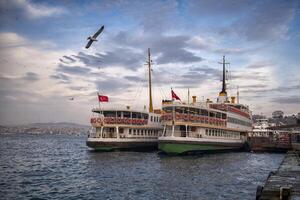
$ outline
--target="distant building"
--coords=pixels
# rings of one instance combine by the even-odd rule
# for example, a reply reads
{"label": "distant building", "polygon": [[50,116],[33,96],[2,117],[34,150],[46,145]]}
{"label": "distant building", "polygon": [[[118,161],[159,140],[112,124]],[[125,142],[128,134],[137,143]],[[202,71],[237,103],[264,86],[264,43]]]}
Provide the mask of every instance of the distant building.
{"label": "distant building", "polygon": [[272,118],[275,119],[282,119],[284,115],[284,112],[279,110],[275,111],[272,113]]}

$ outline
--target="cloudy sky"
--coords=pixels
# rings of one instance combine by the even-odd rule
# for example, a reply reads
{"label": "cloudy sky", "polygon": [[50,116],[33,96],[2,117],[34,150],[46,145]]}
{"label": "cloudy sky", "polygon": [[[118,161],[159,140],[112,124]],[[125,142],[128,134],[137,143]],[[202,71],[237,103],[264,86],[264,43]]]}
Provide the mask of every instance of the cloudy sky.
{"label": "cloudy sky", "polygon": [[[153,64],[153,87],[155,107],[159,109],[161,99],[170,98],[170,88],[173,87],[175,91],[183,100],[187,100],[187,89],[200,100],[208,98],[215,100],[221,88],[221,59],[224,54],[228,60],[228,93],[234,96],[239,85],[241,103],[248,104],[254,113],[270,115],[273,110],[281,109],[287,114],[300,113],[300,66],[299,61],[300,29],[300,1],[262,0],[223,1],[217,0],[204,1],[196,0],[183,1],[177,0],[144,0],[105,0],[101,1],[63,0],[57,1],[27,0],[1,0],[0,7],[0,124],[19,124],[35,122],[72,122],[88,124],[92,108],[98,105],[96,91],[109,96],[111,102],[103,105],[107,107],[129,105],[135,108],[141,108],[148,104],[146,66],[147,48],[151,48]],[[101,25],[105,25],[105,29],[98,42],[94,43],[90,49],[84,49],[88,36],[93,34]],[[69,100],[73,96],[73,101]]]}

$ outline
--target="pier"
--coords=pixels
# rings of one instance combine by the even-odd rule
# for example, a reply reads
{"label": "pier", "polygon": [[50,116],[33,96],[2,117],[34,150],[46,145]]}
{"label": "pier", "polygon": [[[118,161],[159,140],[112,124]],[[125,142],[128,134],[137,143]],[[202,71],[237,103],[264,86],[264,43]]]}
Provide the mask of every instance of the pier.
{"label": "pier", "polygon": [[300,199],[300,156],[299,158],[300,152],[290,151],[286,155],[279,167],[277,171],[270,173],[264,185],[265,186],[257,186],[256,199],[259,200],[289,200],[287,199],[293,200]]}

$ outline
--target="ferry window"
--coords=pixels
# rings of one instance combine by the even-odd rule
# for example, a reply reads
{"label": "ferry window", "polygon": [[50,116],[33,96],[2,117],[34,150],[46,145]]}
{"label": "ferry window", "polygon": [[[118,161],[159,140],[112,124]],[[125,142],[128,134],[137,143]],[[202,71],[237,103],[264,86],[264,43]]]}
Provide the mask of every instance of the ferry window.
{"label": "ferry window", "polygon": [[140,131],[138,128],[137,133],[138,136],[140,132]]}
{"label": "ferry window", "polygon": [[222,114],[218,112],[217,112],[216,116],[217,118],[221,118],[222,116]]}
{"label": "ferry window", "polygon": [[196,127],[191,127],[191,131],[194,132],[196,131]]}
{"label": "ferry window", "polygon": [[131,129],[129,129],[129,134],[131,134]]}
{"label": "ferry window", "polygon": [[107,117],[116,117],[116,112],[114,111],[103,111],[104,116]]}
{"label": "ferry window", "polygon": [[121,111],[117,111],[117,117],[121,118],[122,115],[121,114],[122,112]]}
{"label": "ferry window", "polygon": [[151,123],[153,120],[153,116],[151,116],[150,119]]}
{"label": "ferry window", "polygon": [[171,113],[172,111],[172,107],[165,107],[164,106],[163,111],[167,113]]}
{"label": "ferry window", "polygon": [[226,114],[222,113],[222,119],[226,119]]}
{"label": "ferry window", "polygon": [[214,112],[210,112],[209,115],[211,117],[215,117],[215,113]]}
{"label": "ferry window", "polygon": [[122,128],[120,128],[119,131],[119,133],[124,133],[124,129]]}
{"label": "ferry window", "polygon": [[123,118],[130,118],[130,112],[124,111],[123,114]]}
{"label": "ferry window", "polygon": [[201,115],[206,116],[208,116],[208,111],[206,110],[201,109],[201,111],[200,109]]}
{"label": "ferry window", "polygon": [[205,129],[205,135],[208,135],[208,129]]}
{"label": "ferry window", "polygon": [[143,135],[143,130],[141,130],[141,135]]}
{"label": "ferry window", "polygon": [[136,131],[137,130],[133,129],[133,135],[136,135]]}
{"label": "ferry window", "polygon": [[136,112],[132,112],[132,118],[137,118],[137,113]]}

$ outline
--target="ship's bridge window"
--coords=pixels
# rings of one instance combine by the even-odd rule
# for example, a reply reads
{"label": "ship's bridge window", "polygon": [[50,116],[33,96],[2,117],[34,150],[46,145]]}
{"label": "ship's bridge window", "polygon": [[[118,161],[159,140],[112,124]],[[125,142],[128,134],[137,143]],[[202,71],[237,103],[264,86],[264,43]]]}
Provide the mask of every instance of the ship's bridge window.
{"label": "ship's bridge window", "polygon": [[163,111],[167,113],[171,113],[173,109],[171,108],[173,107],[165,107],[164,106]]}
{"label": "ship's bridge window", "polygon": [[200,110],[201,115],[206,116],[208,116],[208,111],[203,109]]}
{"label": "ship's bridge window", "polygon": [[130,118],[131,116],[130,112],[126,111],[123,111],[123,117],[126,118]]}
{"label": "ship's bridge window", "polygon": [[141,117],[141,113],[136,112],[132,112],[132,118],[136,118],[140,119]]}
{"label": "ship's bridge window", "polygon": [[142,113],[141,112],[142,119],[148,119],[148,114]]}
{"label": "ship's bridge window", "polygon": [[116,114],[117,117],[121,118],[122,116],[122,111],[117,111]]}
{"label": "ship's bridge window", "polygon": [[116,111],[103,111],[104,116],[107,117],[116,117]]}
{"label": "ship's bridge window", "polygon": [[190,108],[189,111],[190,114],[193,114],[198,115],[199,113],[199,109],[194,108]]}

